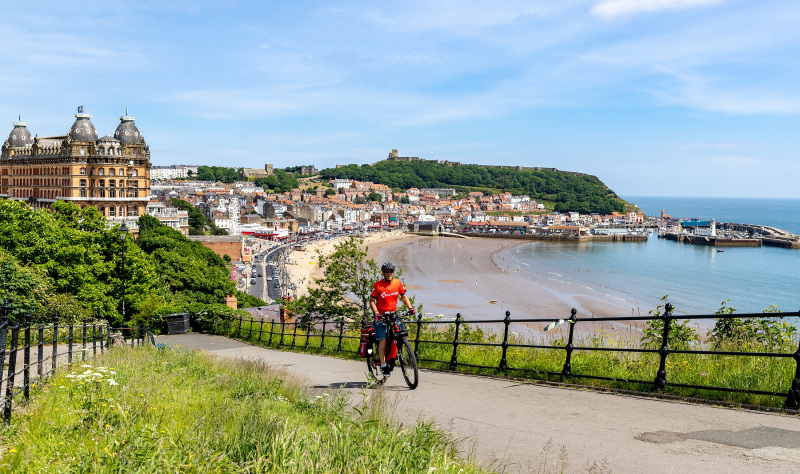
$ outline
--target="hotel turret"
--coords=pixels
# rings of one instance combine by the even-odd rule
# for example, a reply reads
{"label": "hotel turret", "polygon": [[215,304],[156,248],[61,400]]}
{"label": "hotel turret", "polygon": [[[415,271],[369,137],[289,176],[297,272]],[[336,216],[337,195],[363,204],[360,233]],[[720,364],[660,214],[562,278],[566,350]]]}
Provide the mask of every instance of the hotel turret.
{"label": "hotel turret", "polygon": [[122,116],[113,136],[99,137],[89,114],[84,113],[81,106],[67,135],[43,137],[32,136],[27,123],[15,122],[7,140],[3,143],[0,158],[0,197],[24,201],[38,208],[49,208],[58,200],[73,202],[81,207],[94,206],[107,217],[123,217],[144,215],[150,192],[150,150],[135,123],[134,117]]}

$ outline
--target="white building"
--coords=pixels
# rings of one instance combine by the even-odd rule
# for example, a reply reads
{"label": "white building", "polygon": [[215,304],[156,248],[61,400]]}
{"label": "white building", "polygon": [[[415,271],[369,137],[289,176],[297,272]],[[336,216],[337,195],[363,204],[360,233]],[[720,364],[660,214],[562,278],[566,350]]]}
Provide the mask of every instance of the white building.
{"label": "white building", "polygon": [[151,180],[162,179],[168,179],[185,178],[189,176],[189,172],[190,170],[195,177],[198,171],[198,166],[176,165],[171,165],[169,166],[151,166]]}

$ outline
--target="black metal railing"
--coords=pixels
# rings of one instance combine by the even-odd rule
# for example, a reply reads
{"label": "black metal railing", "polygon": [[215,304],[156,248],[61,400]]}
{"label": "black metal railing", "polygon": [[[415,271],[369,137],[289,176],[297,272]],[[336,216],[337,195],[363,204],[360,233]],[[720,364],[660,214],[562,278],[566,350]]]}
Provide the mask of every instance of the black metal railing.
{"label": "black metal railing", "polygon": [[24,401],[29,400],[31,384],[37,379],[41,381],[54,374],[59,366],[77,364],[104,352],[111,342],[113,331],[121,332],[126,345],[141,346],[145,344],[145,328],[111,328],[106,322],[92,322],[85,320],[80,324],[59,325],[59,317],[54,317],[50,325],[32,324],[32,316],[28,313],[22,323],[9,321],[9,307],[7,303],[0,307],[0,396],[2,396],[2,426],[9,425],[14,406],[18,403],[21,396]]}
{"label": "black metal railing", "polygon": [[[674,320],[714,320],[752,318],[767,319],[800,317],[800,312],[736,314],[690,315],[673,316],[671,304],[666,304],[664,314],[647,316],[578,318],[576,309],[572,309],[569,318],[562,320],[570,326],[567,334],[549,344],[524,343],[512,340],[509,329],[510,324],[552,323],[555,318],[527,318],[513,319],[507,310],[504,319],[466,321],[459,312],[454,320],[426,320],[418,313],[416,321],[407,321],[409,336],[420,361],[454,371],[460,368],[488,369],[505,373],[533,373],[556,377],[562,381],[566,378],[599,380],[632,384],[663,392],[667,387],[781,397],[785,397],[784,408],[800,410],[800,346],[793,352],[711,350],[669,348],[669,342]],[[785,381],[785,389],[780,391],[719,386],[710,384],[668,382],[669,369],[667,362],[670,355],[698,355],[766,358],[772,361],[794,359],[794,375]],[[237,317],[225,320],[216,327],[215,332],[275,347],[317,349],[356,354],[358,344],[342,344],[350,340],[358,340],[361,321],[349,321],[325,318],[312,322],[290,319],[267,321]],[[589,324],[607,323],[627,325],[659,319],[663,324],[660,346],[656,348],[636,347],[601,347],[576,344],[576,329]],[[657,365],[652,366],[653,379],[620,378],[601,373],[583,373],[574,369],[573,365],[575,352],[606,352],[652,354],[657,356]],[[537,349],[563,352],[563,362],[559,371],[513,366],[508,356],[509,349]],[[498,348],[499,363],[495,365],[465,363],[459,356],[464,347]],[[465,324],[495,327],[502,336],[502,342],[463,340],[459,337]],[[441,360],[423,356],[431,346],[450,346],[449,357]],[[422,331],[424,327],[452,325],[452,339],[443,340],[444,331]],[[315,346],[310,343],[312,338],[319,340]],[[428,339],[422,338],[423,333],[432,336]],[[351,334],[347,334],[346,327],[353,329]]]}

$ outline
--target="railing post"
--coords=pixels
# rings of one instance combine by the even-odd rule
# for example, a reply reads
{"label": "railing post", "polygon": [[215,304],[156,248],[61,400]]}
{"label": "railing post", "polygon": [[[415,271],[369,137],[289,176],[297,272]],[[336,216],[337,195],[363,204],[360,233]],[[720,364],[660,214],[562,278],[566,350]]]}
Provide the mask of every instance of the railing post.
{"label": "railing post", "polygon": [[293,335],[292,342],[290,347],[293,348],[294,348],[296,343],[297,327],[297,321],[298,320],[294,319],[293,324]]}
{"label": "railing post", "polygon": [[59,320],[57,312],[53,317],[53,328],[52,351],[51,355],[52,359],[52,374],[55,374],[57,366],[57,357],[58,327],[58,322]]}
{"label": "railing post", "polygon": [[[792,381],[791,387],[788,393],[787,398],[784,403],[784,407],[790,409],[800,409],[800,342],[798,345],[798,350],[794,353],[793,357],[796,362],[796,368],[795,375]],[[797,315],[800,315],[799,311]]]}
{"label": "railing post", "polygon": [[104,327],[106,326],[100,325],[98,329],[99,333],[100,350],[101,354],[104,353],[104,348],[105,344],[104,343]]}
{"label": "railing post", "polygon": [[307,324],[306,339],[304,347],[308,348],[309,346],[310,335],[313,325],[313,320],[309,320]]}
{"label": "railing post", "polygon": [[417,313],[417,321],[416,336],[414,344],[414,348],[415,354],[419,355],[419,350],[418,345],[419,347],[421,328],[422,316],[421,311]]}
{"label": "railing post", "polygon": [[326,328],[327,316],[323,316],[322,325],[321,342],[320,349],[324,349],[324,341]]}
{"label": "railing post", "polygon": [[237,332],[237,337],[241,338],[241,332],[243,320],[243,317],[241,316],[238,317],[239,323],[239,324]]}
{"label": "railing post", "polygon": [[73,324],[69,324],[68,339],[68,365],[72,366],[73,354]]}
{"label": "railing post", "polygon": [[658,390],[663,390],[666,386],[666,358],[669,353],[668,340],[670,326],[670,322],[672,318],[672,313],[673,306],[668,302],[665,306],[665,311],[662,317],[664,324],[662,340],[662,345],[659,350],[660,358],[660,363],[656,378],[654,381],[654,387]]}
{"label": "railing post", "polygon": [[457,354],[458,342],[459,330],[461,322],[461,314],[457,312],[455,323],[455,327],[453,345],[453,351],[449,366],[449,370],[456,370],[457,366]]}
{"label": "railing post", "polygon": [[38,327],[38,342],[37,346],[38,350],[37,358],[38,366],[37,365],[39,381],[41,381],[43,374],[43,358],[44,336],[44,327],[41,323]]}
{"label": "railing post", "polygon": [[1,312],[0,317],[0,378],[2,375],[3,370],[3,365],[5,361],[6,347],[7,335],[9,323],[8,315],[10,308],[7,299],[0,309]]}
{"label": "railing post", "polygon": [[25,317],[25,324],[24,341],[25,345],[23,357],[24,359],[23,386],[24,396],[27,401],[30,397],[30,330],[32,318],[31,314],[27,313]]}
{"label": "railing post", "polygon": [[500,370],[507,370],[507,356],[508,340],[510,320],[510,311],[506,311],[504,321],[504,336],[502,344],[502,355],[499,366]]}
{"label": "railing post", "polygon": [[572,307],[570,320],[568,341],[565,347],[566,357],[564,365],[562,369],[562,376],[571,376],[571,355],[574,350],[573,342],[574,330],[575,323],[577,320],[576,316],[577,310]]}
{"label": "railing post", "polygon": [[263,329],[263,325],[264,323],[263,318],[263,314],[261,317],[260,324],[258,341],[259,343],[262,341]]}
{"label": "railing post", "polygon": [[279,342],[279,346],[280,348],[283,344],[285,329],[285,318],[282,318],[281,321],[281,333]]}
{"label": "railing post", "polygon": [[339,323],[339,327],[338,342],[336,352],[341,351],[342,340],[343,336],[344,322],[344,318],[340,317]]}
{"label": "railing post", "polygon": [[270,334],[269,338],[268,345],[271,346],[274,332],[274,324],[275,324],[274,320],[271,320],[270,323]]}
{"label": "railing post", "polygon": [[85,361],[87,349],[87,319],[83,319],[82,322],[82,361]]}
{"label": "railing post", "polygon": [[[11,342],[10,346],[8,372],[4,411],[4,426],[10,424],[14,391],[14,383],[16,368],[16,362],[19,331],[19,324],[15,323],[11,330]],[[0,364],[0,368],[2,370],[2,364]],[[0,374],[3,372],[0,370]]]}
{"label": "railing post", "polygon": [[96,337],[96,324],[92,324],[92,340],[93,352],[93,356],[97,356]]}

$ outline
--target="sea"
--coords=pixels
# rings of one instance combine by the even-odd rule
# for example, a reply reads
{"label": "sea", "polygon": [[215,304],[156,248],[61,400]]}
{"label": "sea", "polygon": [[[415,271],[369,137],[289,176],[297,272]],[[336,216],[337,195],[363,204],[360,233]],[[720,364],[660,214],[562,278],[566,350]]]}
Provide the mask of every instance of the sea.
{"label": "sea", "polygon": [[[419,297],[436,311],[467,312],[492,315],[476,319],[494,319],[506,309],[514,311],[517,317],[542,317],[548,312],[568,313],[568,307],[576,307],[581,315],[620,316],[645,315],[667,300],[674,306],[676,315],[712,314],[724,304],[740,313],[759,313],[772,306],[787,312],[800,310],[800,250],[771,247],[726,247],[722,253],[713,247],[679,243],[650,235],[646,242],[591,242],[569,243],[533,241],[523,242],[500,239],[441,239],[431,244],[406,244],[407,252],[394,247],[384,258],[393,258],[408,270],[404,275],[418,286]],[[648,215],[659,216],[662,209],[674,218],[691,218],[772,226],[800,235],[800,199],[771,199],[626,196],[626,200],[636,204]],[[498,273],[492,274],[488,268],[468,265],[478,261],[478,255],[490,259]],[[488,255],[481,255],[484,246]]]}

